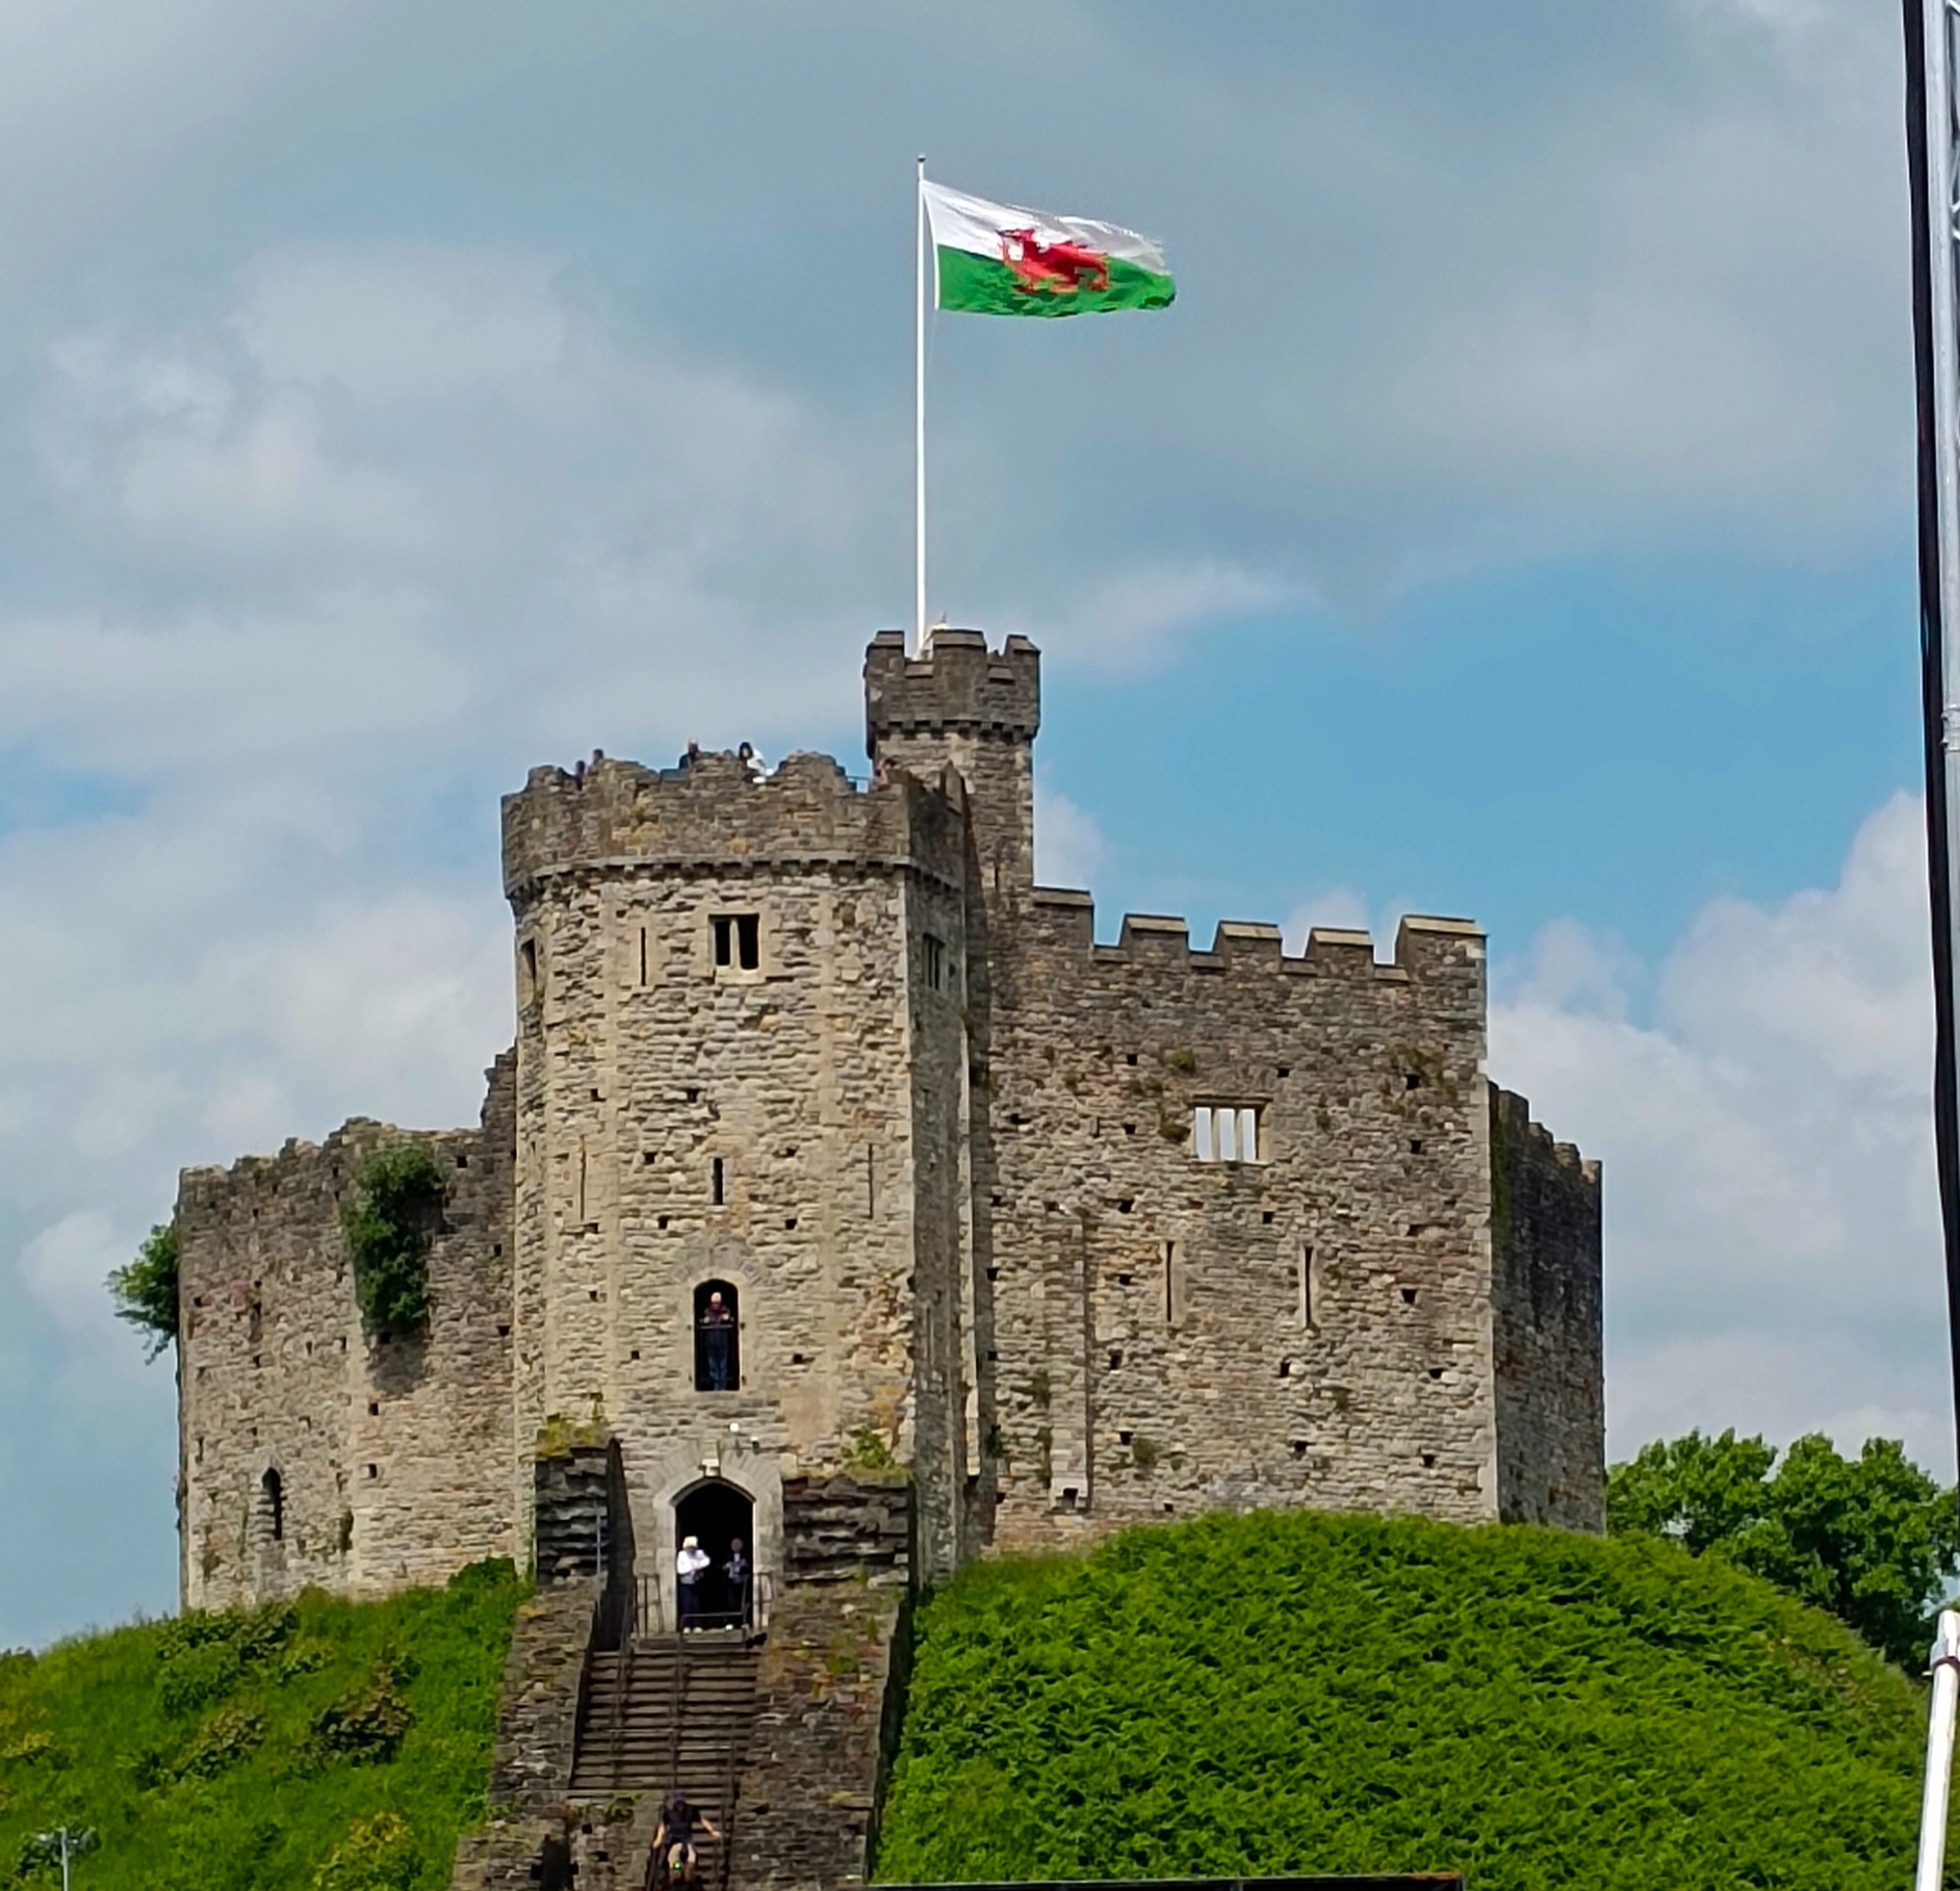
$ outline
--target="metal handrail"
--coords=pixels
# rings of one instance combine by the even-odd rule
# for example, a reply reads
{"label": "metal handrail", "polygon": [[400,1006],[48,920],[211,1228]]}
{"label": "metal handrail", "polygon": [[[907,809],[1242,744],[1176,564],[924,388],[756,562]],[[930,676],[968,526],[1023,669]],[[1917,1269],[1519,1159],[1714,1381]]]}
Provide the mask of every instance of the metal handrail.
{"label": "metal handrail", "polygon": [[685,1634],[677,1625],[673,1632],[674,1664],[667,1782],[667,1790],[670,1794],[678,1785],[678,1763],[687,1680],[687,1644]]}
{"label": "metal handrail", "polygon": [[573,1742],[572,1764],[575,1768],[578,1742],[585,1729],[588,1714],[593,1656],[603,1631],[605,1596],[603,1592],[595,1599],[583,1653],[575,1699],[572,1726]]}
{"label": "metal handrail", "polygon": [[728,1761],[720,1809],[722,1813],[720,1867],[718,1876],[718,1891],[729,1891],[733,1849],[733,1834],[737,1800],[739,1792],[738,1742],[731,1739],[728,1751]]}

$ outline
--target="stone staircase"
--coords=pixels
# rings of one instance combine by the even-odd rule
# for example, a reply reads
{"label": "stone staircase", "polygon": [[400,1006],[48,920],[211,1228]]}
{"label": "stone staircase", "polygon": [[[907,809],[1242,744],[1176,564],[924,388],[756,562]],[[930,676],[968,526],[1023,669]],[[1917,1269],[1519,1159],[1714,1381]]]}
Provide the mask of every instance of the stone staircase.
{"label": "stone staircase", "polygon": [[[657,1802],[675,1786],[725,1834],[732,1828],[732,1795],[751,1743],[757,1712],[758,1651],[737,1632],[707,1632],[635,1639],[618,1651],[594,1651],[577,1733],[570,1787],[572,1797],[586,1800],[651,1793]],[[703,1886],[722,1884],[721,1845],[704,1836],[698,1842]]]}

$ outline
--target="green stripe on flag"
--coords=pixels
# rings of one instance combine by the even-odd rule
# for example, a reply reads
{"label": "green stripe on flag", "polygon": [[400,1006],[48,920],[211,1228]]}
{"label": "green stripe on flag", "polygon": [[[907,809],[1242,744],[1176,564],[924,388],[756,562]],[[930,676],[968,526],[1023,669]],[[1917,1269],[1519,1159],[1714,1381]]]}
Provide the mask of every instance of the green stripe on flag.
{"label": "green stripe on flag", "polygon": [[938,308],[947,311],[1010,315],[1052,316],[1167,308],[1175,296],[1174,278],[1115,258],[1106,259],[1106,283],[1077,282],[1073,287],[1048,281],[1034,286],[1022,280],[1006,263],[960,249],[938,246]]}

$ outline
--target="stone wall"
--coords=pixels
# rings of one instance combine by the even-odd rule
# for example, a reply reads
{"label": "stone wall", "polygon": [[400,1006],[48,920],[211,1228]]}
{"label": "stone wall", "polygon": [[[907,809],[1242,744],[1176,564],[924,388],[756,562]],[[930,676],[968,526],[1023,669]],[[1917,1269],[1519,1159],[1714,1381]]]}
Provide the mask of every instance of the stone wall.
{"label": "stone wall", "polygon": [[[443,1581],[461,1566],[491,1555],[523,1561],[508,1492],[514,1470],[511,1415],[511,1228],[514,1065],[507,1055],[491,1072],[480,1129],[431,1135],[356,1119],[318,1145],[292,1140],[277,1156],[184,1172],[176,1211],[180,1249],[181,1593],[187,1607],[219,1607],[291,1593],[310,1583],[358,1595]],[[362,1162],[377,1148],[405,1140],[426,1146],[446,1179],[445,1216],[428,1257],[432,1314],[422,1334],[376,1341],[362,1330],[341,1219]]]}
{"label": "stone wall", "polygon": [[568,1885],[573,1852],[581,1837],[566,1801],[573,1761],[581,1683],[601,1582],[589,1577],[547,1586],[518,1608],[500,1689],[498,1721],[486,1817],[481,1826],[461,1839],[452,1874],[452,1891],[527,1891],[554,1878]]}
{"label": "stone wall", "polygon": [[1604,1421],[1602,1349],[1601,1195],[1599,1167],[1530,1120],[1527,1099],[1492,1087],[1490,1093],[1494,1179],[1494,1275],[1493,1295],[1499,1452],[1498,1510],[1505,1521],[1544,1523],[1595,1531],[1604,1528]]}
{"label": "stone wall", "polygon": [[822,1891],[864,1883],[885,1766],[903,1697],[908,1624],[910,1516],[906,1483],[835,1479],[793,1481],[785,1492],[786,1576],[761,1655],[756,1729],[732,1825],[733,1880],[744,1891]]}
{"label": "stone wall", "polygon": [[[1315,932],[1302,957],[1285,957],[1274,926],[1221,925],[1210,951],[1191,951],[1182,921],[1130,915],[1115,946],[1097,946],[1087,896],[1036,891],[1028,922],[997,962],[991,1092],[997,1176],[991,1238],[999,1543],[1058,1543],[1148,1517],[1272,1504],[1426,1513],[1469,1522],[1496,1512],[1491,1345],[1488,1144],[1483,1103],[1484,943],[1466,921],[1404,920],[1392,964],[1378,964],[1366,935]],[[1193,1128],[1199,1107],[1257,1112],[1255,1160],[1202,1160]]]}

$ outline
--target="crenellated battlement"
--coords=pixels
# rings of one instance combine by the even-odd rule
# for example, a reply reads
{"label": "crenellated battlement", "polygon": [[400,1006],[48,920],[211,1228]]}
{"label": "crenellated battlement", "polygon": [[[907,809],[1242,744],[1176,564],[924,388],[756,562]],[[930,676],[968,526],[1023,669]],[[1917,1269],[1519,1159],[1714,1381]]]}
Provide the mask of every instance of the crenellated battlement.
{"label": "crenellated battlement", "polygon": [[504,880],[507,897],[521,907],[539,881],[559,874],[599,868],[759,869],[842,862],[914,868],[954,882],[961,872],[962,791],[956,778],[926,784],[901,768],[886,769],[864,786],[853,781],[833,758],[812,752],[793,753],[770,774],[759,777],[741,754],[698,753],[672,769],[656,769],[600,755],[571,771],[550,766],[532,769],[523,789],[503,800]]}
{"label": "crenellated battlement", "polygon": [[1393,960],[1377,960],[1372,934],[1360,929],[1313,928],[1302,954],[1287,954],[1279,926],[1263,922],[1220,921],[1208,949],[1192,948],[1187,921],[1182,916],[1125,913],[1116,944],[1097,944],[1094,897],[1084,891],[1037,887],[1033,892],[1031,928],[1036,943],[1051,950],[1071,951],[1102,965],[1172,966],[1197,971],[1253,968],[1280,974],[1397,982],[1424,975],[1446,963],[1461,965],[1467,948],[1472,963],[1483,958],[1485,934],[1473,921],[1449,917],[1407,914],[1398,925]]}
{"label": "crenellated battlement", "polygon": [[1521,1094],[1492,1087],[1493,1119],[1499,1140],[1508,1144],[1519,1158],[1553,1168],[1581,1186],[1596,1190],[1601,1180],[1598,1160],[1586,1158],[1574,1143],[1557,1139],[1548,1129],[1532,1117],[1529,1099]]}
{"label": "crenellated battlement", "polygon": [[881,737],[896,735],[963,731],[1032,742],[1040,726],[1040,652],[1026,637],[1009,636],[1001,651],[991,651],[983,634],[970,630],[941,629],[934,632],[928,652],[918,658],[908,655],[902,632],[879,632],[867,650],[864,671],[868,749],[875,756]]}

